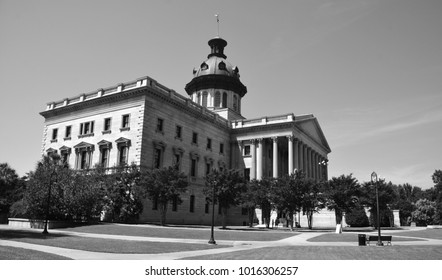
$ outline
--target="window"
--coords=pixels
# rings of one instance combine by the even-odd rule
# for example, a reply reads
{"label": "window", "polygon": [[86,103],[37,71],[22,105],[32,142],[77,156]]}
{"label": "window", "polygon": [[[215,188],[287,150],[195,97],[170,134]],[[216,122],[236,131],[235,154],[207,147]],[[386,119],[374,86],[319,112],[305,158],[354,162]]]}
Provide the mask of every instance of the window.
{"label": "window", "polygon": [[89,121],[91,122],[85,122],[80,124],[80,130],[79,132],[80,136],[93,136],[94,130],[94,121]]}
{"label": "window", "polygon": [[92,155],[94,150],[94,145],[84,142],[82,142],[75,146],[74,145],[76,156],[76,163],[75,165],[77,169],[86,169],[90,168],[91,164]]}
{"label": "window", "polygon": [[191,169],[190,174],[192,177],[196,177],[197,173],[197,160],[195,159],[191,159]]}
{"label": "window", "polygon": [[200,67],[202,71],[203,70],[207,70],[208,69],[208,65],[204,62],[203,62]]}
{"label": "window", "polygon": [[159,119],[158,117],[157,122],[156,132],[160,132],[163,133],[163,130],[164,120],[160,118]]}
{"label": "window", "polygon": [[177,147],[173,147],[172,149],[173,153],[173,166],[178,170],[182,169],[181,168],[182,154],[183,156],[184,150],[181,148]]}
{"label": "window", "polygon": [[52,131],[51,143],[52,142],[56,142],[57,140],[58,132],[58,128],[54,128]]}
{"label": "window", "polygon": [[100,163],[103,167],[107,167],[108,165],[108,157],[109,149],[107,148],[102,148],[100,152],[101,152],[100,159]]}
{"label": "window", "polygon": [[244,215],[242,216],[247,215],[248,215],[248,208],[244,207],[242,207],[241,211],[241,215]]}
{"label": "window", "polygon": [[218,65],[219,70],[226,70],[226,65],[222,60]]}
{"label": "window", "polygon": [[250,156],[250,145],[246,145],[245,147],[244,145],[244,156]]}
{"label": "window", "polygon": [[117,158],[117,165],[127,165],[129,162],[129,150],[131,143],[132,142],[128,139],[121,137],[118,139],[114,141],[117,143],[117,149],[118,153]]}
{"label": "window", "polygon": [[227,108],[227,93],[225,92],[223,93],[222,104],[222,108]]}
{"label": "window", "polygon": [[250,170],[251,169],[247,168],[245,169],[244,170],[244,177],[246,181],[250,181]]}
{"label": "window", "polygon": [[100,151],[99,163],[102,167],[107,168],[109,164],[109,158],[110,150],[112,146],[112,143],[108,141],[104,140],[101,141],[97,143]]}
{"label": "window", "polygon": [[202,99],[202,105],[203,107],[207,107],[208,92],[207,94],[207,92],[203,92]]}
{"label": "window", "polygon": [[71,138],[71,134],[72,126],[66,126],[65,131],[65,140],[67,140]]}
{"label": "window", "polygon": [[179,154],[175,154],[174,157],[174,163],[173,161],[174,167],[178,170],[180,170],[181,160],[181,155]]}
{"label": "window", "polygon": [[212,139],[211,138],[207,138],[207,142],[206,149],[211,150],[212,148]]}
{"label": "window", "polygon": [[111,118],[105,118],[104,120],[104,124],[103,131],[106,132],[111,130]]}
{"label": "window", "polygon": [[154,168],[158,168],[157,169],[161,167],[161,161],[162,153],[162,149],[160,148],[155,148],[154,159]]}
{"label": "window", "polygon": [[195,204],[195,197],[196,196],[192,195],[191,194],[190,199],[189,211],[192,213],[194,212]]}
{"label": "window", "polygon": [[152,210],[158,210],[158,198],[154,198],[152,202]]}
{"label": "window", "polygon": [[221,96],[220,92],[217,91],[215,94],[214,107],[219,108],[220,106],[221,100]]}
{"label": "window", "polygon": [[69,156],[71,152],[71,148],[64,146],[63,145],[60,149],[61,160],[63,164],[68,164],[69,160]]}
{"label": "window", "polygon": [[175,138],[180,139],[182,139],[182,127],[177,125],[176,127],[175,134]]}
{"label": "window", "polygon": [[201,93],[198,93],[197,96],[197,104],[200,105],[201,105]]}
{"label": "window", "polygon": [[190,155],[190,176],[193,177],[197,177],[198,171],[198,165],[199,155],[197,153],[191,152]]}
{"label": "window", "polygon": [[174,197],[172,203],[172,211],[176,212],[177,211],[178,203],[178,198],[176,197]]}
{"label": "window", "polygon": [[81,151],[80,154],[80,169],[87,169],[89,165],[88,162],[88,155],[87,151]]}
{"label": "window", "polygon": [[198,143],[198,133],[194,132],[193,131],[192,138],[192,144],[193,144],[197,145]]}
{"label": "window", "polygon": [[128,147],[126,146],[121,146],[119,149],[119,163],[120,165],[124,165],[128,164]]}
{"label": "window", "polygon": [[233,110],[236,111],[237,111],[237,97],[235,94],[233,97]]}
{"label": "window", "polygon": [[130,126],[130,115],[128,114],[122,116],[122,121],[121,128],[124,129],[128,129]]}
{"label": "window", "polygon": [[210,174],[211,170],[211,164],[210,163],[206,163],[206,176]]}
{"label": "window", "polygon": [[208,214],[209,213],[209,209],[210,205],[209,200],[210,199],[206,198],[205,209],[205,213]]}
{"label": "window", "polygon": [[224,154],[224,144],[222,143],[220,143],[219,149],[219,153],[222,154]]}

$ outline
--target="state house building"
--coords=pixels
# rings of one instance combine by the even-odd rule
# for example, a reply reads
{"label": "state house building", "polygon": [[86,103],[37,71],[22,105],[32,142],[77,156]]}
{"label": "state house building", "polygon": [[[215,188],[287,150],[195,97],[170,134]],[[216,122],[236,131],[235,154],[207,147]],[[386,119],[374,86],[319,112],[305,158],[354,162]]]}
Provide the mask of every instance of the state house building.
{"label": "state house building", "polygon": [[[316,118],[312,115],[301,115],[287,114],[248,119],[241,115],[242,101],[248,90],[240,80],[239,68],[227,62],[224,52],[227,43],[224,39],[217,37],[208,41],[211,51],[206,60],[193,70],[193,78],[185,87],[188,99],[147,76],[129,82],[49,103],[45,111],[40,113],[45,118],[42,149],[42,154],[56,152],[75,169],[84,169],[99,164],[109,167],[132,162],[147,168],[158,168],[177,164],[182,172],[188,175],[190,184],[187,192],[182,195],[183,201],[182,205],[170,205],[167,218],[169,223],[210,224],[211,214],[202,191],[205,181],[205,176],[212,168],[228,168],[240,170],[249,179],[258,179],[268,176],[278,177],[292,172],[296,169],[305,171],[308,177],[318,180],[327,180],[327,164],[327,156],[331,150]],[[247,214],[240,208],[229,208],[227,221],[228,225],[243,225],[247,220]],[[158,222],[158,212],[147,198],[139,222]],[[334,225],[334,215],[330,215],[331,225]],[[217,223],[222,219],[218,212]]]}

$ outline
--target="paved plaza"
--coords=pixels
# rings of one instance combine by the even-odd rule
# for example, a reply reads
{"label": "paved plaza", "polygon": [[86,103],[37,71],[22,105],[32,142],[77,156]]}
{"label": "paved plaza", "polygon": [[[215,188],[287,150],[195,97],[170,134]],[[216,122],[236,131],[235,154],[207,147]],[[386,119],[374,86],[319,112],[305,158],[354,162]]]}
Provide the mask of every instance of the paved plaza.
{"label": "paved plaza", "polygon": [[[96,252],[36,244],[14,240],[7,240],[0,236],[0,247],[5,246],[37,251],[56,255],[77,260],[173,260],[187,258],[205,258],[205,256],[215,256],[219,254],[225,254],[238,252],[242,252],[246,253],[247,250],[261,250],[267,248],[289,248],[304,247],[308,246],[313,247],[337,247],[341,248],[358,246],[357,235],[353,231],[354,242],[347,242],[320,240],[324,236],[334,234],[330,231],[300,231],[293,235],[287,238],[286,235],[281,235],[282,239],[271,241],[260,241],[252,240],[248,241],[224,240],[216,240],[217,244],[210,248],[202,250],[198,250],[150,254],[148,253],[112,253]],[[51,229],[50,232],[53,235],[59,234],[65,236],[111,240],[116,242],[121,241],[155,242],[175,244],[207,244],[208,239],[173,238],[161,237],[139,236],[81,232],[73,230],[59,230]],[[417,236],[425,236],[424,231],[429,231],[424,228],[409,228],[400,230],[386,230],[382,231],[382,235],[393,235],[392,247],[413,246],[432,246],[442,249],[442,238],[426,238]],[[0,225],[1,232],[16,231],[35,233],[41,232],[41,230],[12,228],[6,225]],[[151,228],[161,231],[161,227],[150,225],[130,225],[135,229],[142,227],[147,231]],[[358,232],[358,234],[376,235],[376,232],[368,231],[370,232]],[[192,230],[200,230],[210,233],[206,228]],[[442,230],[432,230],[438,233],[442,234]],[[182,230],[182,227],[176,227],[176,231]]]}

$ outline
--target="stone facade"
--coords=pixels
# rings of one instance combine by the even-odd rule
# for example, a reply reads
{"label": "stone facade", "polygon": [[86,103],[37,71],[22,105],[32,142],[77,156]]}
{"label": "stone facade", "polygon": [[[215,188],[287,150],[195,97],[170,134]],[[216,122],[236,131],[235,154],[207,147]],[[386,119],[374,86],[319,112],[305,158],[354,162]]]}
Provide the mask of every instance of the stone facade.
{"label": "stone facade", "polygon": [[[45,118],[42,154],[57,152],[75,169],[84,169],[100,163],[110,168],[123,162],[136,164],[148,168],[169,166],[178,162],[180,170],[189,176],[190,189],[183,196],[183,203],[174,210],[171,205],[167,217],[169,223],[209,224],[211,220],[211,208],[206,206],[206,199],[202,191],[207,170],[220,167],[237,169],[250,179],[259,179],[266,176],[280,177],[297,169],[304,170],[308,176],[317,180],[327,180],[327,154],[331,151],[317,120],[313,115],[300,115],[288,114],[247,120],[241,115],[242,99],[248,90],[239,80],[239,70],[228,63],[223,52],[227,42],[218,37],[209,41],[212,51],[207,60],[194,70],[194,78],[186,86],[187,98],[166,87],[149,77],[143,77],[136,80],[48,104],[46,110],[40,114]],[[228,212],[228,225],[244,225],[247,221],[247,214],[240,208],[230,208]],[[140,222],[158,221],[158,210],[154,210],[151,202],[146,199]],[[216,221],[220,224],[221,218],[217,209]]]}

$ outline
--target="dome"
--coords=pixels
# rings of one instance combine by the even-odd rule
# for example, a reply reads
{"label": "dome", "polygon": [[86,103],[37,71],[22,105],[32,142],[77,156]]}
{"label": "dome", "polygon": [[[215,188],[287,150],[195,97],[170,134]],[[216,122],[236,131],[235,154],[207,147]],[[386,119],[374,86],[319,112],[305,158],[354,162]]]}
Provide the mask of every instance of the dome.
{"label": "dome", "polygon": [[237,67],[233,67],[227,60],[221,57],[213,56],[208,58],[208,59],[201,63],[201,65],[193,70],[194,77],[197,77],[205,75],[221,75],[239,78],[239,71]]}
{"label": "dome", "polygon": [[206,60],[202,62],[199,66],[193,69],[193,80],[187,84],[185,88],[186,92],[191,95],[196,91],[211,88],[216,88],[234,91],[243,97],[247,91],[246,87],[240,82],[239,78],[240,76],[238,67],[234,67],[225,59],[227,58],[224,54],[224,48],[228,43],[222,38],[217,37],[210,40],[208,43],[211,48],[211,52]]}

